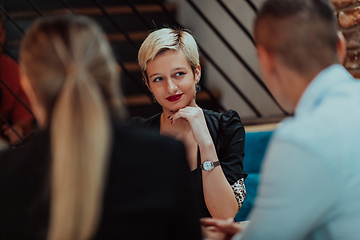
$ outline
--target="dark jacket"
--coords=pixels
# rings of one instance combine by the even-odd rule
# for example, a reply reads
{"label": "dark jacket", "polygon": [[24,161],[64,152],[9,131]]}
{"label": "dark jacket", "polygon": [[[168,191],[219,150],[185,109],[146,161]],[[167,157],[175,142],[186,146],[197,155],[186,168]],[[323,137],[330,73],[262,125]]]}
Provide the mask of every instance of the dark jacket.
{"label": "dark jacket", "polygon": [[[230,185],[232,185],[241,178],[246,178],[248,174],[243,171],[245,132],[239,116],[237,112],[233,110],[229,110],[223,113],[219,113],[209,110],[203,110],[203,111],[207,126],[215,146],[218,157],[223,171]],[[198,165],[197,169],[193,170],[191,174],[193,180],[192,184],[197,196],[197,208],[199,217],[209,217],[211,216],[207,208],[204,200],[202,182],[202,171],[200,167],[201,160],[200,157],[200,151],[198,151]],[[160,131],[160,119],[161,113],[160,113],[146,119],[137,117],[131,120],[131,124],[140,128],[146,128],[153,129],[158,132]]]}
{"label": "dark jacket", "polygon": [[[136,130],[118,125],[114,125],[114,137],[103,203],[102,214],[98,230],[94,239],[201,239],[200,226],[195,210],[194,199],[190,189],[189,170],[183,145],[175,140],[156,134]],[[25,146],[12,150],[0,155],[0,239],[45,239],[48,227],[50,186],[49,182],[50,150],[49,132],[45,131],[37,134],[33,140]]]}

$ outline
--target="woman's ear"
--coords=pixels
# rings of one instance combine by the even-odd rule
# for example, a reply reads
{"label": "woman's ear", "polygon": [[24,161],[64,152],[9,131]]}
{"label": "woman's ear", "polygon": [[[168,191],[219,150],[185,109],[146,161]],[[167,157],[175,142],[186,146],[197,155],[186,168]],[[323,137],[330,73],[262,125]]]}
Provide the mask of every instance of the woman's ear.
{"label": "woman's ear", "polygon": [[200,81],[201,75],[201,67],[199,64],[195,69],[194,73],[196,82]]}
{"label": "woman's ear", "polygon": [[20,82],[21,86],[28,98],[30,102],[31,108],[39,125],[41,128],[45,128],[47,124],[47,114],[45,108],[41,103],[32,86],[26,74],[24,74],[21,70],[20,78]]}

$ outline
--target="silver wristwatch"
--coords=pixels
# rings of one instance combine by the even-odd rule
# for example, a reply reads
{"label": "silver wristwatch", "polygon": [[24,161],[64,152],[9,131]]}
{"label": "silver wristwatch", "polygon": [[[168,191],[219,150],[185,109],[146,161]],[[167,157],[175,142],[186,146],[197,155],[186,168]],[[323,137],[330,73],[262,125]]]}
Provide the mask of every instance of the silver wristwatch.
{"label": "silver wristwatch", "polygon": [[210,171],[216,167],[220,165],[220,161],[218,160],[216,161],[206,161],[200,165],[201,169],[205,171]]}

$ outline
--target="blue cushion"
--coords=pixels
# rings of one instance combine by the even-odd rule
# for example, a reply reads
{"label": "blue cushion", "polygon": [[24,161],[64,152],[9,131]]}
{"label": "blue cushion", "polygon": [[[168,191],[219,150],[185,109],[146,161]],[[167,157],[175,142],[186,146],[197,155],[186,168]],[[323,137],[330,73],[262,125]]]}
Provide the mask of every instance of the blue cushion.
{"label": "blue cushion", "polygon": [[250,132],[246,133],[245,138],[245,148],[244,167],[244,171],[248,173],[248,176],[245,181],[245,185],[247,193],[245,199],[241,208],[235,217],[235,221],[245,221],[253,205],[256,195],[259,181],[259,177],[260,167],[262,162],[270,139],[273,131],[267,131],[265,132]]}
{"label": "blue cushion", "polygon": [[246,133],[245,138],[245,146],[244,153],[245,151],[244,164],[244,171],[248,173],[259,173],[261,164],[270,138],[272,134],[272,131],[267,131],[265,132],[250,132]]}

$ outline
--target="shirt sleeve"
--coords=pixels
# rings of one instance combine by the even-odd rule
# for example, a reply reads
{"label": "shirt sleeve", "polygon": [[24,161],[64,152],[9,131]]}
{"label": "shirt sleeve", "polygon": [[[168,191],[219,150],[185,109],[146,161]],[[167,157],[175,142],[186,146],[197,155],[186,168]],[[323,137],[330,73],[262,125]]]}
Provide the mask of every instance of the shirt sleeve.
{"label": "shirt sleeve", "polygon": [[242,178],[240,179],[232,185],[231,186],[233,190],[234,194],[238,204],[238,210],[240,209],[245,199],[246,193],[246,189],[244,183],[244,179]]}
{"label": "shirt sleeve", "polygon": [[245,136],[245,132],[239,116],[237,112],[233,110],[229,110],[221,115],[219,126],[217,147],[217,151],[221,166],[226,178],[231,186],[238,204],[238,208],[240,209],[242,205],[246,195],[246,191],[244,181],[247,175],[243,170],[244,150]]}
{"label": "shirt sleeve", "polygon": [[335,180],[330,170],[326,165],[324,160],[319,154],[291,142],[282,140],[274,140],[269,149],[266,155],[261,173],[261,178],[257,197],[255,201],[254,207],[250,215],[250,222],[244,232],[240,235],[232,239],[275,239],[279,240],[286,239],[305,239],[308,234],[326,221],[329,213],[335,206],[337,193],[335,187]]}
{"label": "shirt sleeve", "polygon": [[221,165],[223,171],[230,185],[233,185],[237,182],[242,178],[244,179],[248,176],[243,170],[244,153],[245,137],[245,132],[239,116],[237,112],[233,110],[230,110],[222,114],[220,121],[220,127],[218,133],[217,152]]}

